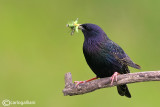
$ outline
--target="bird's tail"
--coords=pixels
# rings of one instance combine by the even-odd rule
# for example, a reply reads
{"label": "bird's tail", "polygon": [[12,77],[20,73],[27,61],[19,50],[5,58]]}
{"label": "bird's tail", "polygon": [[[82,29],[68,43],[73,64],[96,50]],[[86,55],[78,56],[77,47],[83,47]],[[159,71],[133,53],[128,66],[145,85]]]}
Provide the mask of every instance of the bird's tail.
{"label": "bird's tail", "polygon": [[126,84],[122,85],[117,86],[118,93],[122,96],[127,96],[125,97],[131,98],[131,95],[128,88]]}

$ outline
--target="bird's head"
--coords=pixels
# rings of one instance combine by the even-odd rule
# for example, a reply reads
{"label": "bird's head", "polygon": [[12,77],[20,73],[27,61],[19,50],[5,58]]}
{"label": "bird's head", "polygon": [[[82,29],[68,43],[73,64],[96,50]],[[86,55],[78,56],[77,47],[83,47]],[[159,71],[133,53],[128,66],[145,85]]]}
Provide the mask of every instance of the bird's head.
{"label": "bird's head", "polygon": [[81,29],[86,39],[87,38],[91,38],[99,36],[97,37],[99,37],[104,35],[105,33],[99,26],[94,24],[87,23],[85,24],[80,24],[79,23],[78,28]]}

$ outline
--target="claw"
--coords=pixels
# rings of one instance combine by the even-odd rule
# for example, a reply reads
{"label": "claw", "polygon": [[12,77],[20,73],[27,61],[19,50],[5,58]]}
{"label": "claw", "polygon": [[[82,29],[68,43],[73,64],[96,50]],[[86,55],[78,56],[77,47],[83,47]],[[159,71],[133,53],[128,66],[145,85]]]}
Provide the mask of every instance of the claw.
{"label": "claw", "polygon": [[120,73],[116,72],[111,76],[110,81],[111,79],[111,84],[112,86],[115,79],[117,83],[117,77],[119,74]]}

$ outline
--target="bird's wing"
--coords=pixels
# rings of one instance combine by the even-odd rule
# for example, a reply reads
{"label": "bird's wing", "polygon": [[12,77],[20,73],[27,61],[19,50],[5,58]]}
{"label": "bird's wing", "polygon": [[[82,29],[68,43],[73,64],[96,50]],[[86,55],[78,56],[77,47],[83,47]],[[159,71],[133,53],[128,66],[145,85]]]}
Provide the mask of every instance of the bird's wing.
{"label": "bird's wing", "polygon": [[105,45],[107,49],[106,49],[109,54],[110,52],[110,55],[114,57],[123,65],[124,64],[135,68],[140,69],[140,66],[134,63],[130,58],[123,50],[122,48],[112,41],[109,42]]}

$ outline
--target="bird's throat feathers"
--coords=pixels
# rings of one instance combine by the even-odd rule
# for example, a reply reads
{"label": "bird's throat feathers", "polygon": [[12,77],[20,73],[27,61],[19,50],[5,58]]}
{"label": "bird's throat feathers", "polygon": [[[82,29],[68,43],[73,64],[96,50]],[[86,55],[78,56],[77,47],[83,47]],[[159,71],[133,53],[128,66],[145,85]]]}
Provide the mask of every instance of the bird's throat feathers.
{"label": "bird's throat feathers", "polygon": [[99,52],[102,50],[104,45],[102,44],[104,43],[108,42],[106,41],[110,39],[106,36],[102,36],[98,35],[100,36],[85,37],[84,43],[83,46],[84,50],[90,53],[94,53]]}

